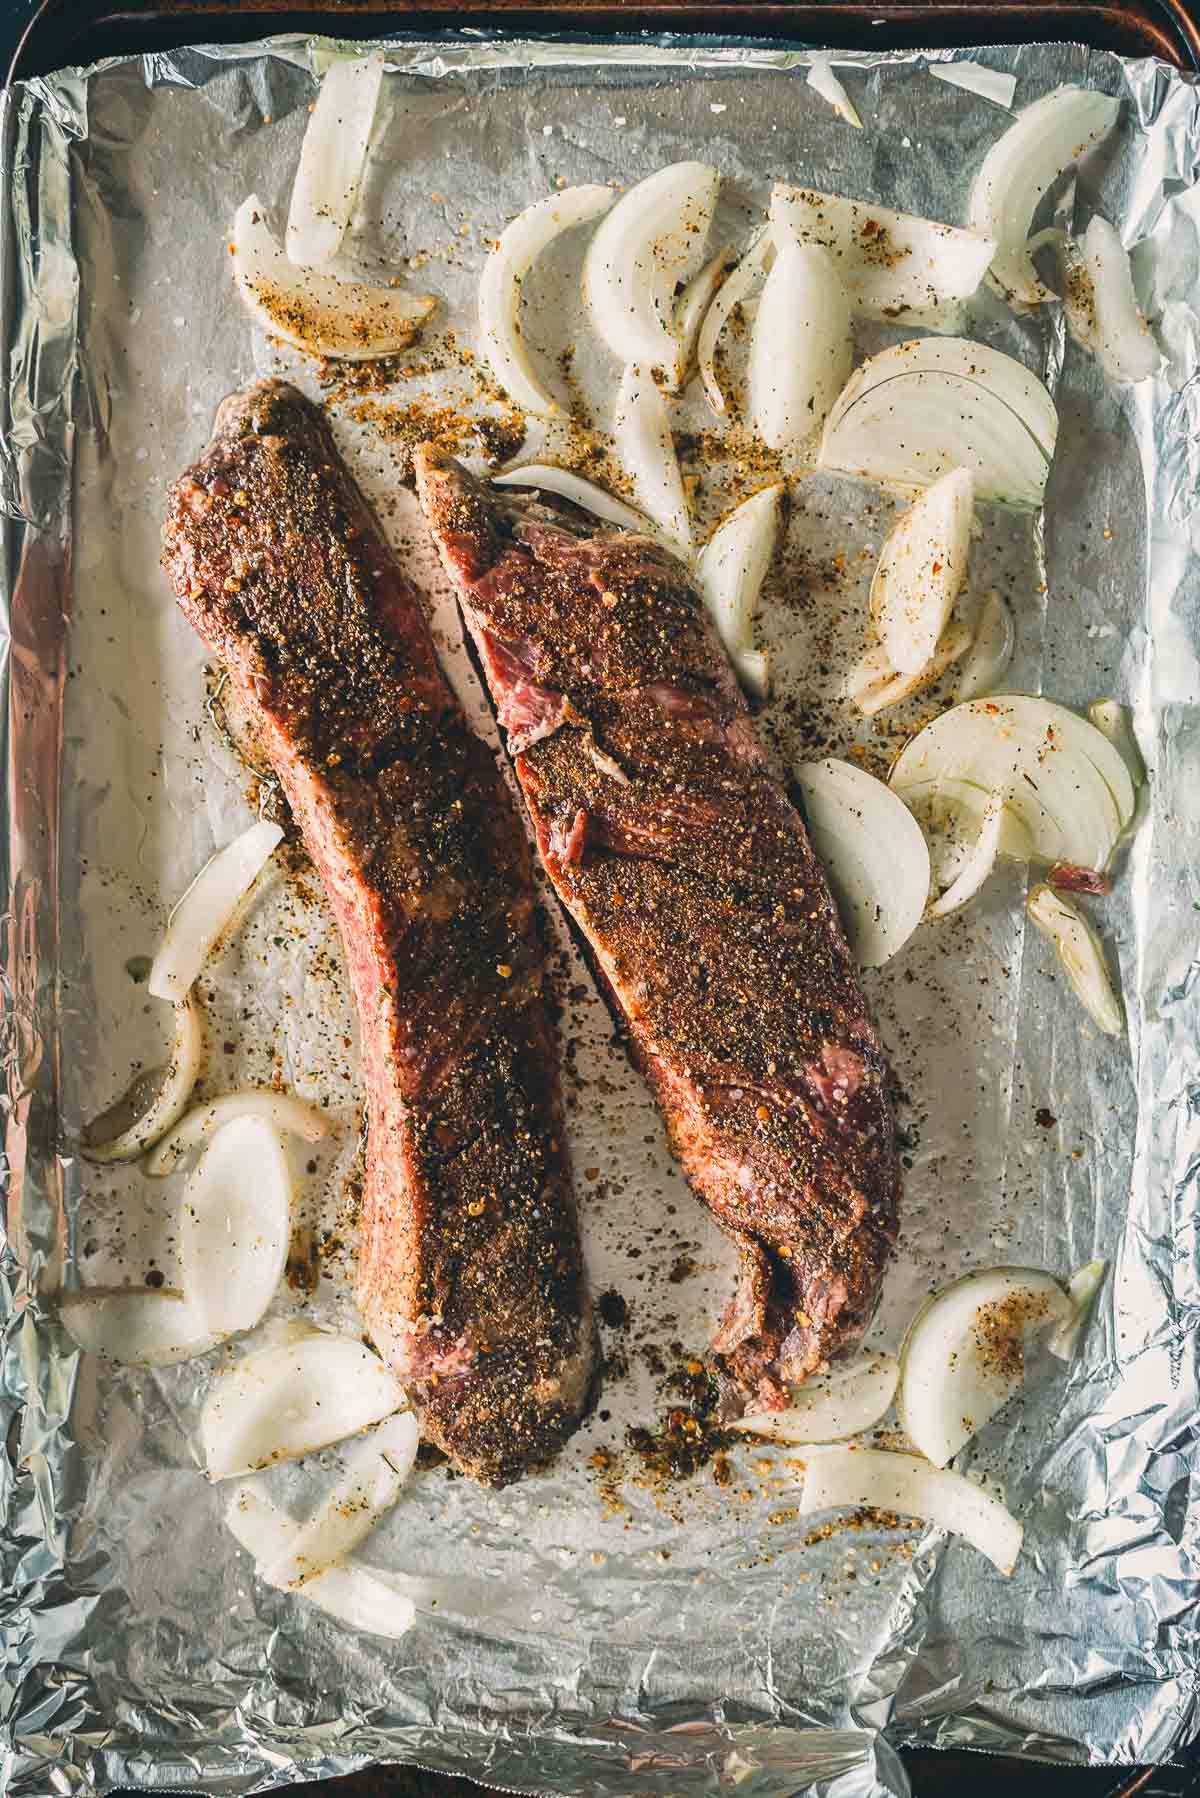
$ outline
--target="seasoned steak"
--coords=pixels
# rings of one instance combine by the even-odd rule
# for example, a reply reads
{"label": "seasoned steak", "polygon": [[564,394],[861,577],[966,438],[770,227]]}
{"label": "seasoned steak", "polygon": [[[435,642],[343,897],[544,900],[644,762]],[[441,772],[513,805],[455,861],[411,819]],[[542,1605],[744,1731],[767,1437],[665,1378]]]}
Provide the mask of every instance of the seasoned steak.
{"label": "seasoned steak", "polygon": [[778,773],[757,738],[743,699],[684,566],[646,537],[569,526],[543,507],[487,492],[455,461],[426,449],[417,458],[420,499],[458,593],[518,771],[546,871],[583,938],[663,1113],[671,1142],[694,1187],[739,1248],[742,1273],[713,1345],[732,1394],[753,1408],[786,1403],[783,1382],[800,1380],[863,1332],[896,1234],[900,1184],[885,1064],[826,881]]}
{"label": "seasoned steak", "polygon": [[472,1476],[499,1485],[551,1454],[576,1426],[590,1396],[594,1338],[567,1168],[554,1043],[543,996],[543,964],[525,835],[488,748],[473,735],[439,669],[419,601],[338,455],[322,414],[290,385],[264,381],[223,402],[208,450],[170,492],[163,561],[183,611],[225,670],[279,779],[337,917],[360,1025],[369,1127],[357,1295],[372,1338],[406,1386],[426,1435]]}

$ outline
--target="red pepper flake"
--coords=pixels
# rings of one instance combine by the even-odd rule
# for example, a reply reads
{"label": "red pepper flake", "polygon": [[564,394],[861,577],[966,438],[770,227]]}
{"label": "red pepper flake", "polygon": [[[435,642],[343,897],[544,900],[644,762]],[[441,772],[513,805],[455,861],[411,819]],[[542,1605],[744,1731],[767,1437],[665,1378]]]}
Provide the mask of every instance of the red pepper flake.
{"label": "red pepper flake", "polygon": [[1059,862],[1052,865],[1048,873],[1048,883],[1057,890],[1098,895],[1106,895],[1112,891],[1112,882],[1108,875],[1100,871],[1064,862]]}

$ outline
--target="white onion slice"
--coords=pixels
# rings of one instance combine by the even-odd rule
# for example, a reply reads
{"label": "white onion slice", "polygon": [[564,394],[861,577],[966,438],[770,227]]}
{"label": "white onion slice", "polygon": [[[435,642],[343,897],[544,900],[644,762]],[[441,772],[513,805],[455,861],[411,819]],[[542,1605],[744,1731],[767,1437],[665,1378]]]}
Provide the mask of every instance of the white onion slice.
{"label": "white onion slice", "polygon": [[978,498],[1026,510],[1040,507],[1057,435],[1057,413],[1046,387],[1016,359],[964,338],[926,337],[886,349],[856,369],[829,414],[818,458],[824,467],[909,490],[923,488],[955,465],[971,469]]}
{"label": "white onion slice", "polygon": [[292,192],[285,240],[288,259],[300,267],[327,263],[339,250],[354,211],[383,79],[384,59],[376,54],[337,60],[326,71],[304,136]]}
{"label": "white onion slice", "polygon": [[167,1288],[99,1287],[63,1295],[59,1315],[70,1336],[82,1349],[123,1364],[152,1367],[177,1363],[204,1355],[221,1340],[220,1335],[205,1329],[195,1309],[179,1290]]}
{"label": "white onion slice", "polygon": [[687,503],[672,437],[665,401],[650,373],[635,365],[624,370],[617,394],[615,428],[616,445],[642,509],[682,552],[691,555],[691,530]]}
{"label": "white onion slice", "polygon": [[730,659],[761,697],[766,687],[755,684],[759,671],[749,657],[762,656],[762,674],[767,674],[766,658],[753,649],[753,619],[761,588],[777,547],[785,488],[780,482],[759,491],[740,504],[716,530],[696,561],[696,579],[707,608]]}
{"label": "white onion slice", "polygon": [[[203,1037],[199,1008],[190,990],[182,1000],[173,1005],[175,1036],[170,1059],[166,1067],[139,1077],[121,1100],[89,1125],[81,1143],[81,1154],[94,1163],[105,1164],[136,1159],[169,1132],[184,1112],[198,1075],[203,1053]],[[132,1111],[141,1111],[131,1123],[120,1122]]]}
{"label": "white onion slice", "polygon": [[552,194],[527,208],[505,228],[485,263],[479,289],[479,318],[485,352],[497,381],[519,407],[537,414],[562,415],[565,409],[536,374],[526,349],[520,323],[521,282],[534,262],[561,232],[592,222],[610,209],[617,197],[613,189],[597,184],[583,184]]}
{"label": "white onion slice", "polygon": [[772,191],[769,218],[776,246],[788,241],[824,247],[829,252],[855,312],[868,317],[894,319],[907,310],[923,313],[970,298],[983,278],[995,248],[993,240],[956,227],[838,195],[777,183]]}
{"label": "white onion slice", "polygon": [[976,810],[978,830],[990,792],[1003,792],[1005,808],[1028,832],[1033,859],[1103,871],[1135,806],[1135,794],[1126,766],[1106,738],[1088,722],[1048,699],[1012,694],[970,700],[941,715],[910,740],[892,768],[890,784],[902,798],[955,781],[961,783],[955,799]]}
{"label": "white onion slice", "polygon": [[251,887],[284,834],[279,825],[259,820],[208,860],[173,910],[162,942],[154,959],[147,984],[149,993],[156,998],[183,1001],[245,892]]}
{"label": "white onion slice", "polygon": [[840,1441],[874,1427],[890,1408],[898,1383],[899,1365],[895,1357],[883,1353],[863,1356],[851,1362],[833,1364],[826,1373],[811,1376],[795,1394],[793,1406],[781,1412],[758,1413],[738,1419],[729,1427],[779,1443],[806,1444]]}
{"label": "white onion slice", "polygon": [[884,543],[870,590],[870,605],[877,635],[897,673],[915,673],[924,667],[933,655],[966,576],[974,514],[974,482],[970,469],[959,468],[951,470],[926,489],[893,527]]}
{"label": "white onion slice", "polygon": [[868,1448],[831,1446],[811,1450],[805,1457],[804,1484],[799,1509],[804,1516],[825,1510],[866,1507],[922,1518],[945,1531],[960,1535],[1004,1574],[1011,1575],[1020,1551],[1024,1530],[1008,1510],[969,1479],[913,1456]]}
{"label": "white onion slice", "polygon": [[1005,820],[1003,793],[995,792],[988,797],[979,834],[955,878],[928,908],[930,918],[947,916],[959,909],[978,893],[994,869],[1000,852]]}
{"label": "white onion slice", "polygon": [[[940,891],[952,884],[974,853],[993,795],[984,787],[962,777],[943,776],[936,780],[904,786],[902,796],[921,822],[929,840],[935,885]],[[1001,809],[998,855],[1019,862],[1030,862],[1035,856],[1034,838],[1024,821],[1005,804]]]}
{"label": "white onion slice", "polygon": [[1133,731],[1128,708],[1113,699],[1092,702],[1088,708],[1088,715],[1091,722],[1110,742],[1124,761],[1135,788],[1141,786],[1146,778],[1146,766]]}
{"label": "white onion slice", "polygon": [[715,363],[717,345],[722,331],[734,309],[748,299],[760,277],[769,266],[774,256],[774,239],[769,227],[764,225],[758,231],[744,254],[718,290],[703,320],[697,343],[697,361],[706,396],[712,408],[722,419],[728,411],[727,401],[716,376]]}
{"label": "white onion slice", "polygon": [[994,69],[970,60],[930,64],[930,74],[942,81],[977,95],[1006,110],[1011,109],[1016,87],[1016,75]]}
{"label": "white onion slice", "polygon": [[677,302],[675,317],[675,332],[679,342],[679,365],[685,379],[696,359],[699,335],[705,316],[726,276],[732,269],[730,247],[724,246],[711,257],[686,285]]}
{"label": "white onion slice", "polygon": [[901,1424],[917,1449],[938,1467],[944,1467],[1020,1388],[1025,1378],[1025,1344],[1029,1336],[1071,1320],[1075,1312],[1061,1282],[1042,1270],[1018,1267],[999,1267],[970,1273],[934,1295],[918,1310],[901,1346],[897,1407]]}
{"label": "white onion slice", "polygon": [[975,626],[971,645],[963,659],[959,675],[956,696],[959,702],[990,692],[1003,677],[1011,661],[1015,646],[1015,625],[1011,609],[1002,596],[994,588],[986,595]]}
{"label": "white onion slice", "polygon": [[820,427],[854,365],[849,299],[828,251],[788,239],[776,243],[775,259],[762,291],[752,330],[748,374],[749,414],[754,429],[769,447],[782,451],[795,450]]}
{"label": "white onion slice", "polygon": [[208,1138],[235,1119],[250,1118],[260,1119],[280,1130],[297,1135],[309,1143],[315,1143],[329,1134],[331,1122],[322,1111],[292,1095],[264,1088],[252,1088],[220,1096],[193,1108],[147,1158],[145,1172],[152,1177],[163,1177],[171,1173],[178,1163]]}
{"label": "white onion slice", "polygon": [[938,680],[969,647],[971,636],[969,628],[960,621],[950,624],[939,640],[931,657],[920,669],[910,673],[896,673],[882,645],[874,645],[848,673],[844,690],[864,715],[873,716],[897,704]]}
{"label": "white onion slice", "polygon": [[1108,375],[1115,381],[1132,384],[1157,374],[1163,357],[1137,304],[1129,256],[1112,224],[1098,215],[1091,220],[1081,246],[1083,268],[1086,278],[1083,297],[1076,291],[1066,313],[1075,333],[1095,354]]}
{"label": "white onion slice", "polygon": [[1081,245],[1061,229],[1051,226],[1029,240],[1030,254],[1049,243],[1054,249],[1065,322],[1072,338],[1095,355],[1096,309],[1092,279],[1084,259]]}
{"label": "white onion slice", "polygon": [[1103,949],[1095,930],[1079,908],[1047,884],[1040,884],[1027,895],[1026,907],[1031,920],[1054,948],[1070,985],[1099,1029],[1109,1035],[1121,1035],[1125,1027],[1123,1011],[1110,979]]}
{"label": "white onion slice", "polygon": [[415,1417],[410,1411],[387,1419],[346,1450],[342,1474],[291,1542],[280,1544],[276,1555],[265,1566],[264,1575],[268,1583],[283,1587],[303,1587],[351,1554],[373,1528],[383,1514],[395,1504],[413,1468],[419,1444],[419,1432]]}
{"label": "white onion slice", "polygon": [[968,222],[973,230],[997,240],[998,247],[989,272],[994,283],[1018,304],[1036,305],[1053,297],[1038,276],[1027,244],[1035,209],[1053,184],[1114,126],[1120,110],[1120,101],[1074,86],[1062,86],[1027,107],[989,151],[971,187]]}
{"label": "white onion slice", "polygon": [[492,477],[493,486],[541,489],[558,495],[606,522],[637,533],[658,535],[657,527],[643,515],[587,479],[571,471],[548,464],[537,463],[507,470]]}
{"label": "white onion slice", "polygon": [[851,764],[833,758],[796,767],[795,778],[803,794],[806,820],[813,846],[828,875],[852,952],[862,966],[881,966],[903,946],[921,921],[929,891],[930,863],[924,836],[909,810],[884,783]]}
{"label": "white onion slice", "polygon": [[282,1141],[272,1126],[260,1117],[243,1115],[219,1128],[187,1183],[181,1202],[180,1254],[187,1297],[206,1328],[223,1335],[253,1328],[267,1309],[284,1274],[290,1234],[291,1179]]}
{"label": "white onion slice", "polygon": [[[392,1639],[403,1637],[415,1619],[413,1600],[376,1572],[352,1563],[327,1569],[300,1588],[297,1595],[351,1628]],[[253,1556],[257,1576],[270,1584],[269,1563],[296,1541],[303,1527],[273,1504],[251,1480],[232,1489],[225,1513],[227,1526],[241,1547]]]}
{"label": "white onion slice", "polygon": [[1071,1318],[1058,1326],[1051,1334],[1047,1341],[1048,1350],[1059,1359],[1070,1360],[1073,1356],[1108,1267],[1104,1260],[1095,1259],[1081,1266],[1069,1279],[1067,1290],[1073,1309]]}
{"label": "white onion slice", "polygon": [[900,1388],[895,1398],[901,1424],[920,1452],[943,1468],[1021,1388],[1025,1378],[1025,1343],[1035,1334],[1070,1321],[1075,1312],[1059,1280],[1037,1268],[985,1268],[961,1278],[922,1304],[900,1346]]}
{"label": "white onion slice", "polygon": [[588,249],[583,272],[584,294],[597,332],[622,364],[641,363],[661,369],[672,387],[683,380],[682,348],[675,324],[674,298],[677,285],[688,281],[703,259],[720,177],[714,166],[685,160],[655,172],[626,192],[602,221]]}
{"label": "white onion slice", "polygon": [[257,196],[251,194],[235,215],[231,245],[234,278],[241,298],[260,326],[270,335],[314,356],[348,360],[367,360],[392,354],[408,346],[437,302],[430,296],[342,279],[323,269],[299,269],[289,260],[271,232]]}
{"label": "white onion slice", "polygon": [[276,1462],[300,1456],[367,1428],[400,1409],[404,1395],[389,1368],[357,1339],[315,1332],[291,1344],[282,1344],[251,1354],[217,1381],[204,1406],[200,1421],[200,1436],[208,1478],[215,1481],[248,1474]]}
{"label": "white onion slice", "polygon": [[760,698],[766,697],[770,687],[770,658],[767,652],[756,649],[746,649],[737,652],[732,658],[739,680],[744,689]]}
{"label": "white onion slice", "polygon": [[813,60],[807,76],[807,82],[833,109],[846,123],[857,129],[862,129],[862,120],[838,76],[833,71],[829,54],[813,53]]}

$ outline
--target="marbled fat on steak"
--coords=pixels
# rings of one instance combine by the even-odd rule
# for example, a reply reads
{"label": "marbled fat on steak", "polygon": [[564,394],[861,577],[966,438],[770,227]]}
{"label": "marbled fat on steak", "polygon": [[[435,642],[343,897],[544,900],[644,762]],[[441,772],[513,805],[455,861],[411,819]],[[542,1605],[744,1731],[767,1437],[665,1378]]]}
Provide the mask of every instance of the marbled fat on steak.
{"label": "marbled fat on steak", "polygon": [[367,1167],[357,1291],[371,1336],[406,1386],[426,1435],[475,1478],[500,1484],[551,1454],[577,1425],[590,1397],[595,1343],[566,1160],[555,1047],[543,994],[543,963],[525,834],[487,747],[473,735],[438,666],[419,600],[338,455],[323,415],[291,386],[263,381],[222,404],[208,450],[170,492],[163,561],[182,609],[228,675],[286,795],[337,917],[360,1024],[368,1103]]}
{"label": "marbled fat on steak", "polygon": [[457,590],[517,769],[545,866],[627,1031],[632,1054],[656,1093],[672,1144],[692,1184],[739,1248],[742,1274],[712,1346],[734,1401],[758,1409],[786,1404],[785,1382],[801,1380],[863,1332],[897,1231],[900,1180],[885,1061],[824,875],[682,564],[647,538],[569,525],[544,507],[485,489],[452,459],[426,449],[416,457],[421,501]]}

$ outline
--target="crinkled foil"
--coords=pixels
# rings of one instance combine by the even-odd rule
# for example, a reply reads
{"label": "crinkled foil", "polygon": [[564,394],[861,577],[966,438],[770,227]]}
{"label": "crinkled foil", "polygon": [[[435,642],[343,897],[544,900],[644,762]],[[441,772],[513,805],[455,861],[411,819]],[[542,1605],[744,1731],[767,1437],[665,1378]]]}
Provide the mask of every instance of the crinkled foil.
{"label": "crinkled foil", "polygon": [[[365,1551],[417,1597],[418,1624],[402,1643],[380,1643],[256,1582],[197,1463],[195,1415],[222,1359],[152,1372],[125,1371],[75,1354],[55,1314],[57,1289],[171,1269],[177,1187],[79,1161],[79,1130],[161,1046],[162,1019],[133,976],[190,874],[270,793],[239,764],[156,564],[164,485],[202,446],[217,399],[260,368],[313,374],[255,334],[229,282],[223,232],[252,188],[280,224],[324,46],[294,38],[117,60],[21,85],[4,97],[4,576],[7,617],[5,1089],[0,1628],[5,1790],[30,1798],[132,1787],[236,1794],[394,1758],[465,1772],[506,1787],[563,1792],[903,1793],[898,1744],[954,1744],[1067,1762],[1161,1760],[1196,1734],[1200,1078],[1200,585],[1193,555],[1198,503],[1196,88],[1162,65],[1044,44],[974,53],[1016,75],[1018,106],[1069,80],[1123,96],[1121,127],[1058,203],[1067,222],[1102,209],[1135,244],[1138,286],[1173,343],[1169,381],[1116,390],[1064,335],[1056,306],[1021,321],[984,302],[969,328],[1039,367],[1056,391],[1063,424],[1044,524],[991,513],[973,558],[969,605],[1002,584],[1019,618],[1012,683],[1077,703],[1113,693],[1131,702],[1151,770],[1147,813],[1099,919],[1120,966],[1129,1042],[1098,1038],[1025,924],[1016,872],[867,981],[902,1084],[910,1167],[903,1239],[871,1340],[891,1344],[931,1283],[996,1259],[1068,1269],[1097,1254],[1111,1266],[1094,1321],[1069,1372],[1038,1364],[1026,1395],[980,1435],[965,1460],[1002,1484],[1028,1534],[1013,1578],[930,1530],[812,1532],[784,1452],[736,1450],[728,1488],[705,1471],[665,1493],[639,1477],[624,1431],[662,1410],[655,1358],[702,1349],[730,1270],[726,1249],[671,1167],[658,1122],[556,920],[571,1137],[593,1283],[626,1299],[630,1322],[605,1332],[611,1367],[600,1411],[551,1470],[494,1495],[436,1469],[420,1476]],[[329,394],[336,431],[395,539],[426,581],[446,662],[481,729],[495,733],[398,470],[386,407],[453,387],[472,339],[472,296],[482,248],[508,216],[561,180],[629,179],[682,154],[719,162],[733,239],[779,175],[958,221],[971,174],[1008,115],[928,71],[947,52],[836,57],[867,127],[851,131],[806,84],[807,57],[778,50],[476,43],[397,44],[350,248],[443,297],[442,364],[380,396]],[[269,879],[242,931],[204,976],[209,1091],[275,1077],[332,1108],[336,1140],[296,1176],[306,1223],[335,1236],[360,1130],[355,1038],[329,919],[302,873]],[[808,482],[761,619],[779,676],[766,724],[785,755],[810,753],[833,675],[860,640],[867,578],[893,504],[850,481]],[[285,1290],[269,1327],[297,1312],[354,1329],[343,1255],[331,1254],[315,1298]],[[338,1457],[271,1473],[276,1498],[300,1508]],[[727,498],[717,466],[696,502],[710,517]]]}

